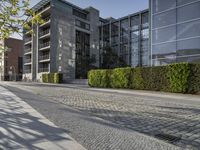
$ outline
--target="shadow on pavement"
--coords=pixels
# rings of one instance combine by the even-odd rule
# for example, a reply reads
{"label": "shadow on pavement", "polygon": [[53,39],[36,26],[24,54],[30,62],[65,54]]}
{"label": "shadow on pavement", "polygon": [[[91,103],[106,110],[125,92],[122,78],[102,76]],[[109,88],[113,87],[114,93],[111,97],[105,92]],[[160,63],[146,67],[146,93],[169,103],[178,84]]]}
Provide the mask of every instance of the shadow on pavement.
{"label": "shadow on pavement", "polygon": [[[32,115],[32,109],[31,111],[29,107],[25,108],[25,109],[29,109],[29,111],[24,110],[24,108],[20,102],[12,95],[7,94],[6,91],[1,90],[0,99],[1,99],[0,104],[0,148],[7,149],[19,149],[23,148],[28,149],[33,149],[42,150],[38,146],[39,143],[48,142],[54,142],[64,140],[71,140],[62,135],[65,133],[60,129],[48,123],[46,123],[46,119],[36,117],[37,115]],[[34,110],[33,114],[36,112]]]}

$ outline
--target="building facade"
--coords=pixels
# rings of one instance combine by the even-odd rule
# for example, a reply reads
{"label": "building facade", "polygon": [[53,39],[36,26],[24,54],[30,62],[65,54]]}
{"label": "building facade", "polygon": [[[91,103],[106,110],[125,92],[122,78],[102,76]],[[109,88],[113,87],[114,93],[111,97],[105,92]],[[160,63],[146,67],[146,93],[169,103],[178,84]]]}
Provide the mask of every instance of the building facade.
{"label": "building facade", "polygon": [[23,41],[18,39],[11,38],[7,38],[9,39],[6,39],[0,43],[3,48],[4,46],[4,51],[3,49],[0,53],[0,80],[3,81],[13,81],[20,80],[22,79],[23,67],[22,57],[23,47]]}
{"label": "building facade", "polygon": [[91,58],[94,58],[93,67],[97,68],[102,66],[104,47],[110,47],[115,54],[129,66],[136,67],[157,66],[180,62],[200,62],[200,0],[149,0],[149,9],[144,10],[118,19],[111,18],[107,19],[101,18],[97,9],[91,7],[84,9],[78,7],[64,0],[43,0],[33,7],[33,9],[36,13],[40,13],[45,23],[41,25],[36,25],[32,27],[34,34],[30,34],[27,30],[24,35],[24,73],[23,78],[27,80],[37,80],[41,81],[41,77],[43,73],[51,73],[58,72],[62,73],[64,82],[67,82],[74,79],[82,79],[87,78],[87,73],[91,66],[90,65]]}
{"label": "building facade", "polygon": [[150,36],[151,42],[150,44],[151,48],[151,63],[153,66],[164,65],[173,63],[184,62],[200,62],[200,0],[150,0],[149,5],[150,3],[151,31],[151,38]]}
{"label": "building facade", "polygon": [[95,57],[95,61],[93,65],[99,67],[98,53],[99,53],[98,46],[99,48],[99,33],[98,35],[100,20],[99,11],[91,7],[84,9],[82,9],[66,1],[62,0],[43,0],[33,7],[33,9],[36,13],[40,13],[45,23],[41,25],[35,25],[32,27],[34,35],[27,31],[24,35],[24,73],[23,77],[25,81],[26,80],[41,81],[41,77],[43,73],[50,73],[58,72],[63,74],[63,79],[65,83],[73,79],[78,78],[86,78],[88,69],[87,63],[85,63],[91,56]]}
{"label": "building facade", "polygon": [[145,10],[140,12],[129,15],[119,19],[115,19],[113,18],[109,21],[100,26],[100,38],[99,36],[100,42],[100,55],[101,61],[103,60],[102,55],[101,55],[105,47],[111,47],[114,53],[115,53],[128,65],[133,67],[144,66],[148,66],[150,62],[149,57],[149,20],[149,10]]}

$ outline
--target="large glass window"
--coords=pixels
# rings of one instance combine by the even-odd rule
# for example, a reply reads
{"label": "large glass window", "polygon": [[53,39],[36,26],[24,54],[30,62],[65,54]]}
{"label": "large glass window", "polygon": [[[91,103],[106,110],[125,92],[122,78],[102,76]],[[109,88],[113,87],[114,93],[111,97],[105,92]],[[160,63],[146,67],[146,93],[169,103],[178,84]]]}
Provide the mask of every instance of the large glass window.
{"label": "large glass window", "polygon": [[177,9],[178,22],[182,22],[194,19],[200,18],[200,10],[199,12],[200,8],[200,2],[196,2],[198,3],[193,3],[189,5],[187,5]]}
{"label": "large glass window", "polygon": [[179,24],[177,27],[178,32],[177,33],[177,38],[180,39],[193,37],[198,36],[200,36],[200,20],[198,20],[196,21],[190,22],[182,24]]}
{"label": "large glass window", "polygon": [[177,42],[177,54],[178,56],[182,55],[180,56],[185,55],[189,55],[200,54],[200,38],[195,38],[191,39],[180,41]]}
{"label": "large glass window", "polygon": [[114,45],[118,44],[119,42],[119,22],[114,22],[116,23],[112,23],[111,26],[111,44]]}
{"label": "large glass window", "polygon": [[110,45],[110,31],[109,33],[110,29],[109,23],[108,25],[104,25],[103,28],[103,46],[105,47]]}
{"label": "large glass window", "polygon": [[176,6],[176,0],[152,0],[153,6],[153,13],[157,13],[163,11],[177,7]]}
{"label": "large glass window", "polygon": [[163,13],[153,16],[153,28],[157,28],[170,25],[175,24],[176,24],[176,10],[173,10]]}
{"label": "large glass window", "polygon": [[149,13],[146,13],[142,14],[142,28],[148,28],[149,26]]}
{"label": "large glass window", "polygon": [[137,30],[139,30],[139,23],[140,25],[139,15],[131,17],[131,29],[132,31]]}
{"label": "large glass window", "polygon": [[179,6],[183,5],[197,1],[199,0],[177,0],[177,5]]}
{"label": "large glass window", "polygon": [[152,31],[153,33],[153,44],[164,42],[176,40],[176,26],[170,26],[170,27],[158,29],[156,29]]}
{"label": "large glass window", "polygon": [[156,45],[153,45],[152,48],[153,48],[152,55],[153,59],[163,58],[174,57],[176,56],[176,42],[170,42],[168,43]]}

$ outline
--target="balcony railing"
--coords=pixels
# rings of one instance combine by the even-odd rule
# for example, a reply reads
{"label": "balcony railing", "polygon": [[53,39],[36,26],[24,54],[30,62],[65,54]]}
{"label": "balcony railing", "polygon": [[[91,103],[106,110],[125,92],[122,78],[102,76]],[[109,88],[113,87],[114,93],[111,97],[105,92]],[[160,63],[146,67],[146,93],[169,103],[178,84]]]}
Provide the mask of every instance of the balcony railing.
{"label": "balcony railing", "polygon": [[31,59],[24,59],[24,63],[31,63]]}
{"label": "balcony railing", "polygon": [[41,49],[47,47],[51,46],[50,45],[50,42],[46,42],[42,44],[40,44],[39,48]]}
{"label": "balcony railing", "polygon": [[33,39],[30,37],[26,38],[25,38],[24,42],[25,40],[25,44],[26,43],[31,41]]}
{"label": "balcony railing", "polygon": [[22,72],[27,73],[31,73],[31,69],[26,69]]}
{"label": "balcony railing", "polygon": [[39,72],[49,72],[49,68],[39,68]]}
{"label": "balcony railing", "polygon": [[50,59],[50,55],[49,54],[47,55],[43,55],[39,56],[39,60],[42,61],[40,60],[45,60]]}
{"label": "balcony railing", "polygon": [[24,49],[24,53],[28,53],[32,51],[32,49],[30,48],[26,48],[28,49]]}
{"label": "balcony railing", "polygon": [[49,19],[52,17],[49,16],[43,19],[46,23],[47,22],[51,20]]}
{"label": "balcony railing", "polygon": [[50,29],[46,29],[48,30],[45,30],[41,32],[40,32],[39,36],[41,37],[50,33]]}

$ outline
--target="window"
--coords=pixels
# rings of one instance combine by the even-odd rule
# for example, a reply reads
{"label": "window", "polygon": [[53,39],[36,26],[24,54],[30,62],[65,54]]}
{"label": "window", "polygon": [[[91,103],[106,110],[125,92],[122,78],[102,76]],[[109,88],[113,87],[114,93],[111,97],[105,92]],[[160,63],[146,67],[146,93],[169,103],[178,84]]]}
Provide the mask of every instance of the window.
{"label": "window", "polygon": [[153,6],[153,13],[157,13],[163,11],[177,7],[176,6],[176,0],[152,0]]}
{"label": "window", "polygon": [[198,20],[196,21],[190,22],[178,25],[177,26],[177,31],[178,29],[177,34],[177,38],[180,39],[188,38],[198,36],[200,36],[200,20]]}
{"label": "window", "polygon": [[200,2],[196,2],[198,3],[195,3],[188,5],[185,6],[177,9],[178,22],[182,22],[194,19],[200,18],[200,10],[199,12],[200,8]]}
{"label": "window", "polygon": [[132,31],[137,30],[139,30],[139,23],[140,25],[139,15],[131,17],[131,29]]}
{"label": "window", "polygon": [[75,22],[76,26],[77,26],[84,29],[89,30],[90,30],[90,25],[86,23],[76,19]]}
{"label": "window", "polygon": [[74,9],[73,10],[73,15],[74,15],[80,18],[87,20],[87,14],[84,13],[78,10]]}
{"label": "window", "polygon": [[177,5],[179,6],[183,5],[197,1],[199,0],[177,0]]}
{"label": "window", "polygon": [[196,38],[192,39],[180,41],[177,42],[177,55],[181,56],[184,55],[191,55],[200,54],[200,38]]}
{"label": "window", "polygon": [[175,24],[176,24],[176,10],[171,10],[173,11],[170,11],[156,15],[153,16],[153,28],[157,28],[170,25]]}
{"label": "window", "polygon": [[173,26],[169,27],[160,29],[156,29],[152,31],[153,35],[153,44],[164,42],[176,40],[176,26]]}

